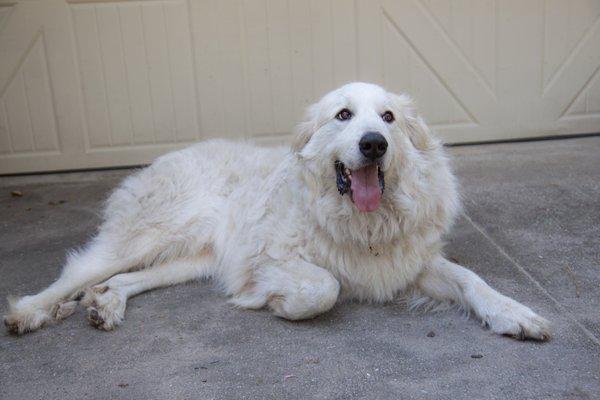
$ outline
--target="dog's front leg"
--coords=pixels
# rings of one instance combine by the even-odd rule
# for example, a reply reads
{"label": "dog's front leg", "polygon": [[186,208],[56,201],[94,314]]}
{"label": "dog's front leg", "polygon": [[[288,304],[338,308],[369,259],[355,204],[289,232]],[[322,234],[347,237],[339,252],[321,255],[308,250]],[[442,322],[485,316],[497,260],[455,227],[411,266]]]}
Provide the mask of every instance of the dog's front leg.
{"label": "dog's front leg", "polygon": [[529,308],[512,299],[501,294],[485,283],[481,278],[471,271],[442,257],[438,257],[426,266],[423,272],[418,278],[417,287],[424,295],[440,301],[449,301],[460,304],[467,309],[474,312],[493,332],[514,337],[522,340],[527,338],[539,340],[546,340],[550,339],[549,322],[535,313]]}
{"label": "dog's front leg", "polygon": [[231,299],[232,303],[244,308],[258,309],[266,306],[272,310],[273,314],[289,320],[298,320],[311,318],[327,311],[333,307],[337,300],[340,288],[339,283],[329,271],[298,258],[285,261],[272,260],[261,266],[255,271],[252,281],[245,285],[243,290]]}

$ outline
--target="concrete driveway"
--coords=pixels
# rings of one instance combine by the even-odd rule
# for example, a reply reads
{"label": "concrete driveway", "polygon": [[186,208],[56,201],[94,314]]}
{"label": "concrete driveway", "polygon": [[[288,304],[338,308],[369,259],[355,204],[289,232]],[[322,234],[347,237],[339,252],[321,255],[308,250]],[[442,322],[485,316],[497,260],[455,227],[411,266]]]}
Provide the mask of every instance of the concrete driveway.
{"label": "concrete driveway", "polygon": [[[130,300],[124,325],[112,332],[99,332],[87,324],[82,309],[64,322],[22,337],[13,337],[0,330],[0,399],[15,399],[363,399],[600,399],[600,136],[580,139],[458,147],[450,149],[463,188],[465,211],[448,239],[447,254],[475,271],[502,292],[525,303],[554,323],[554,339],[548,343],[520,342],[493,334],[453,311],[422,315],[409,313],[402,305],[343,304],[315,320],[297,323],[277,319],[266,312],[234,310],[210,283],[195,283],[149,292]],[[82,245],[95,229],[102,200],[129,170],[0,178],[0,296],[37,292],[57,277],[67,249]],[[22,197],[10,196],[13,190],[22,191]],[[0,313],[4,314],[7,306],[2,302]]]}

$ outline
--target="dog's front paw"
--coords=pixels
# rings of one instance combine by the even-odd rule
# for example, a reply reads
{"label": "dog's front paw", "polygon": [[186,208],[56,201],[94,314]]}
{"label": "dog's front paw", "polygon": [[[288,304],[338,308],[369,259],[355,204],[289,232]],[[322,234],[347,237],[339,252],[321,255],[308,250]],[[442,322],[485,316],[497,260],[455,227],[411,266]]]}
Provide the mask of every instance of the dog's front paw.
{"label": "dog's front paw", "polygon": [[529,308],[511,299],[507,299],[498,308],[498,310],[487,314],[483,319],[483,323],[490,328],[490,330],[498,334],[509,336],[519,340],[533,339],[534,340],[546,341],[550,339],[550,322],[538,315]]}

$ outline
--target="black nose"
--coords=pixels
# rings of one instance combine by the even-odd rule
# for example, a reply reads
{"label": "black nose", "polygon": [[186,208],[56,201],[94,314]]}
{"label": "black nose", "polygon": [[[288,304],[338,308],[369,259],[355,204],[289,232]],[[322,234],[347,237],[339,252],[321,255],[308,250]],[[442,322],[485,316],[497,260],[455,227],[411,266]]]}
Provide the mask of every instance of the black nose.
{"label": "black nose", "polygon": [[359,147],[362,154],[367,158],[373,160],[377,159],[383,156],[387,149],[388,144],[386,140],[383,135],[377,132],[366,132],[362,137],[359,143]]}

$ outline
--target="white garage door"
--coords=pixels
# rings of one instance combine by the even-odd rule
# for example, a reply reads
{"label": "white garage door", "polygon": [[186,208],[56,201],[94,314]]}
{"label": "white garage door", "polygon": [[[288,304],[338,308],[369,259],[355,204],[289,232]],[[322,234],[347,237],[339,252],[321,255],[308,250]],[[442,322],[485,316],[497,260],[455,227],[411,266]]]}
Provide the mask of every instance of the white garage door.
{"label": "white garage door", "polygon": [[380,83],[395,91],[413,94],[428,122],[449,143],[600,131],[600,0],[380,0],[316,0],[312,1],[280,0],[164,0],[128,1],[0,0],[0,173],[8,173],[141,164],[167,151],[207,137],[253,138],[264,143],[283,141],[305,106],[325,92],[347,81],[362,80]]}

